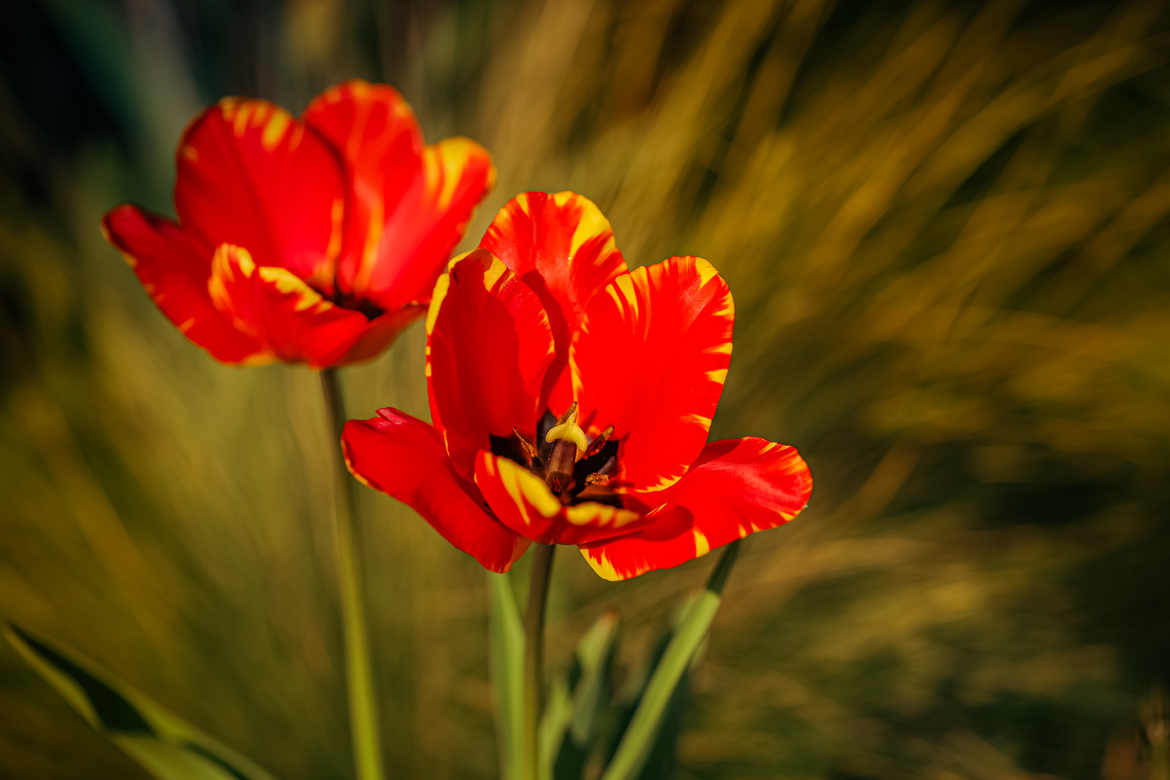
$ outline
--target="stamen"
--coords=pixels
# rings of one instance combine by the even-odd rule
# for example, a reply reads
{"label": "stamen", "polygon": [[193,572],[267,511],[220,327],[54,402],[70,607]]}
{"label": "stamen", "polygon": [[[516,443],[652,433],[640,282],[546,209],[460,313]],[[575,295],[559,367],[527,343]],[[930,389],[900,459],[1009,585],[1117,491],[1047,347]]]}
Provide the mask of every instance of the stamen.
{"label": "stamen", "polygon": [[609,425],[597,436],[593,438],[585,449],[581,459],[586,459],[595,455],[600,452],[614,431],[614,425]]}
{"label": "stamen", "polygon": [[578,405],[576,401],[573,401],[563,415],[557,419],[556,424],[562,424],[572,419],[575,421]]}
{"label": "stamen", "polygon": [[513,429],[514,436],[519,443],[530,464],[537,459],[537,451],[534,445],[524,437],[515,425]]}
{"label": "stamen", "polygon": [[586,476],[585,481],[586,488],[594,486],[607,486],[612,482],[613,478],[612,474],[593,473]]}

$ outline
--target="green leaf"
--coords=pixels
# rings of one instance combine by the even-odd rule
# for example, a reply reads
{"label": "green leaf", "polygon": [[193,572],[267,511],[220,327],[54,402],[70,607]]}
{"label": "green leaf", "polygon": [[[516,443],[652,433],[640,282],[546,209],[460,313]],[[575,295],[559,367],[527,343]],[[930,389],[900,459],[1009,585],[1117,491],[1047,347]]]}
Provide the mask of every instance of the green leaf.
{"label": "green leaf", "polygon": [[521,758],[524,754],[523,706],[524,655],[525,647],[524,630],[512,588],[510,575],[489,573],[491,641],[491,667],[493,687],[497,697],[497,712],[496,717],[500,762],[500,776],[506,780],[518,777]]}
{"label": "green leaf", "polygon": [[602,722],[611,709],[612,695],[612,671],[619,632],[619,620],[616,612],[607,612],[601,616],[579,642],[568,672],[554,683],[549,696],[541,726],[541,761],[547,776],[560,780],[580,780],[586,763],[600,734]]}
{"label": "green leaf", "polygon": [[154,776],[165,779],[224,780],[271,780],[272,776],[254,763],[193,727],[132,688],[97,667],[93,662],[49,644],[15,625],[9,623],[4,630],[5,637],[38,674],[54,687],[83,718]]}
{"label": "green leaf", "polygon": [[706,589],[691,602],[682,607],[679,622],[660,659],[650,676],[630,723],[622,737],[611,761],[602,776],[602,780],[632,780],[639,777],[659,743],[658,739],[677,689],[693,658],[702,644],[720,603],[722,590],[738,552],[740,541],[729,544],[709,578]]}
{"label": "green leaf", "polygon": [[[647,750],[647,754],[641,770],[636,776],[637,780],[664,780],[673,776],[679,731],[689,699],[688,670],[697,664],[702,651],[701,647],[696,651],[670,697],[656,734]],[[697,599],[698,593],[688,598],[677,612],[672,627],[661,634],[640,672],[632,674],[626,687],[632,692],[622,698],[627,702],[620,709],[613,741],[606,758],[607,764],[611,762],[623,736],[629,727],[653,674],[658,667],[677,628],[684,620]]]}

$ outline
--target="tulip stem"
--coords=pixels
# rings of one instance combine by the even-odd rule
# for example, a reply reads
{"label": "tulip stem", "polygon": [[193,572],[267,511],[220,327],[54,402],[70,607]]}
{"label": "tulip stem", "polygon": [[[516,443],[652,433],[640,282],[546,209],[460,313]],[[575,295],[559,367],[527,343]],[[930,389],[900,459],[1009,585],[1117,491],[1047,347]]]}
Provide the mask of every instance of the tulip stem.
{"label": "tulip stem", "polygon": [[609,765],[600,780],[629,780],[638,776],[650,756],[668,705],[695,653],[710,627],[720,603],[723,589],[737,557],[742,540],[737,539],[727,546],[708,579],[705,589],[690,606],[673,634],[644,689],[641,698]]}
{"label": "tulip stem", "polygon": [[384,776],[382,754],[379,736],[379,722],[367,628],[361,562],[357,547],[357,482],[348,474],[340,444],[341,436],[346,417],[336,369],[325,369],[320,372],[323,392],[332,438],[330,445],[336,465],[334,535],[343,636],[353,754],[358,780],[380,780]]}
{"label": "tulip stem", "polygon": [[525,623],[524,733],[525,737],[522,779],[527,780],[540,780],[541,774],[538,733],[542,704],[545,616],[555,545],[535,544],[529,582],[529,591]]}

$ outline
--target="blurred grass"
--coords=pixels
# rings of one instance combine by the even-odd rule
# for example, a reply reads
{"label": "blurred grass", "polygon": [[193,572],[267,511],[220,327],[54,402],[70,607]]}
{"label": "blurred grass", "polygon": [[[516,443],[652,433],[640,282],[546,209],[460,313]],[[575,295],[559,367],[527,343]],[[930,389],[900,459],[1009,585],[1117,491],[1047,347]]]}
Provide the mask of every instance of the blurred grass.
{"label": "blurred grass", "polygon": [[[258,94],[297,109],[327,84],[353,76],[391,80],[414,105],[429,139],[470,134],[494,152],[500,182],[468,230],[468,246],[516,191],[576,189],[603,208],[631,265],[689,253],[709,257],[729,280],[737,301],[736,351],[715,434],[760,434],[799,446],[817,477],[812,506],[793,526],[751,538],[727,589],[681,746],[683,778],[1150,777],[1141,708],[1168,678],[1170,366],[1170,21],[1165,3],[920,3],[874,8],[855,2],[684,3],[680,0],[375,4],[329,0],[282,3],[50,2],[15,10],[0,83],[0,472],[4,479],[0,614],[81,651],[282,777],[334,777],[347,773],[348,752],[328,528],[329,444],[314,375],[294,368],[231,370],[216,365],[163,320],[95,227],[103,210],[128,198],[169,214],[173,146],[188,117],[223,94]],[[365,545],[389,762],[403,776],[486,777],[495,774],[483,574],[405,509],[369,493]],[[7,650],[0,651],[0,775],[21,777],[134,776],[135,768],[98,738]],[[672,602],[705,579],[710,559],[612,586],[565,554],[554,583],[549,663],[565,663],[579,635],[607,607],[620,608],[635,647],[648,645]],[[424,415],[421,330],[414,327],[389,355],[343,375],[354,417],[390,403]]]}

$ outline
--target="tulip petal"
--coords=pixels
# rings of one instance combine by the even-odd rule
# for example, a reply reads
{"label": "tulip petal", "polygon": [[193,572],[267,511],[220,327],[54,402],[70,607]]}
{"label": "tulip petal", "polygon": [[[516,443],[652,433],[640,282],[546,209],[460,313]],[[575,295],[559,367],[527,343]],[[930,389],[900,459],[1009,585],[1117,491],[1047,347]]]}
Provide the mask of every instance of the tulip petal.
{"label": "tulip petal", "polygon": [[584,558],[599,575],[608,580],[629,579],[651,570],[673,567],[755,532],[780,526],[794,518],[806,505],[812,489],[812,477],[806,464],[794,448],[755,437],[718,441],[707,446],[687,475],[669,489],[655,495],[668,501],[659,514],[665,517],[689,519],[685,526],[663,534],[664,528],[656,523],[639,532],[610,541],[581,548]]}
{"label": "tulip petal", "polygon": [[437,281],[427,317],[427,375],[431,414],[459,474],[471,480],[477,450],[490,448],[490,435],[510,437],[515,426],[530,438],[535,435],[541,382],[555,353],[548,318],[538,298],[500,260],[480,249],[453,260],[447,272]]}
{"label": "tulip petal", "polygon": [[590,299],[618,276],[628,271],[625,261],[616,247],[610,223],[592,201],[574,192],[547,193],[529,192],[514,197],[496,215],[479,245],[499,258],[539,296],[548,313],[557,347],[557,361],[549,375],[550,380],[563,377],[563,381],[549,402],[558,413],[569,404],[571,390],[565,369],[572,335],[577,331]]}
{"label": "tulip petal", "polygon": [[144,212],[132,205],[121,205],[103,216],[102,227],[105,237],[121,252],[161,311],[175,325],[193,342],[207,350],[214,358],[224,363],[267,362],[272,356],[259,341],[241,331],[213,305],[207,290],[210,267],[211,250],[170,220]]}
{"label": "tulip petal", "polygon": [[497,519],[516,533],[534,541],[546,544],[581,544],[610,538],[633,531],[643,516],[640,512],[590,501],[568,506],[563,505],[539,476],[511,460],[481,449],[476,458],[475,482]]}
{"label": "tulip petal", "polygon": [[341,160],[325,141],[279,107],[265,101],[225,98],[190,123],[179,145],[175,204],[183,227],[196,233],[212,248],[225,243],[246,247],[260,266],[285,268],[327,295],[332,295],[336,262],[342,246],[345,188]]}
{"label": "tulip petal", "polygon": [[727,285],[707,260],[691,257],[675,257],[619,277],[593,299],[571,347],[570,360],[573,393],[580,406],[580,417],[594,434],[608,425],[614,425],[613,437],[620,441],[618,483],[635,492],[662,490],[680,479],[702,450],[722,391],[730,360],[734,319],[733,301]]}
{"label": "tulip petal", "polygon": [[[216,250],[207,287],[212,301],[219,310],[232,317],[236,327],[257,339],[281,360],[292,362],[303,361],[314,367],[336,366],[374,331],[386,344],[403,325],[392,319],[379,323],[383,318],[399,317],[403,314],[385,315],[371,322],[361,313],[336,306],[285,268],[257,266],[246,249],[225,243]],[[397,330],[388,334],[386,325],[397,326]]]}
{"label": "tulip petal", "polygon": [[426,301],[435,280],[464,231],[473,209],[494,185],[495,172],[486,150],[466,138],[453,138],[425,148],[414,113],[394,88],[353,80],[330,89],[313,101],[305,113],[305,122],[335,146],[347,164],[351,187],[344,254],[338,265],[338,283],[342,294],[372,300],[387,311],[414,300]]}
{"label": "tulip petal", "polygon": [[376,418],[349,421],[343,430],[342,445],[348,468],[359,481],[411,506],[452,545],[477,559],[484,567],[497,572],[506,572],[528,547],[528,541],[511,532],[488,514],[474,486],[454,473],[437,430],[418,419],[394,409],[380,409]]}

